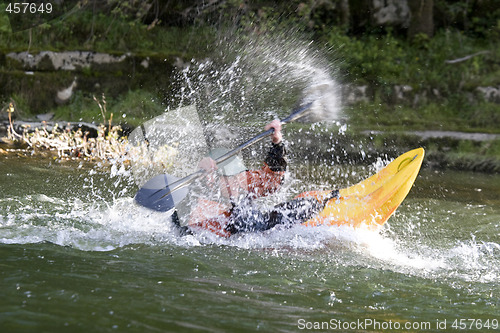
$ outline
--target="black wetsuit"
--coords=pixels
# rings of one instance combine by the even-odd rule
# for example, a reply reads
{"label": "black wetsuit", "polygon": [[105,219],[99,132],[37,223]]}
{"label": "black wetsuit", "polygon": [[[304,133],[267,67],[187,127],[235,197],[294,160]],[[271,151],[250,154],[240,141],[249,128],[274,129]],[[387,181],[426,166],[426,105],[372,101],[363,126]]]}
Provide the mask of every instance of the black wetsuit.
{"label": "black wetsuit", "polygon": [[[323,202],[319,202],[316,198],[299,198],[276,205],[270,210],[266,211],[262,211],[252,204],[253,198],[247,197],[237,204],[233,204],[230,217],[230,222],[225,229],[232,234],[243,232],[251,232],[268,230],[278,225],[282,225],[289,226],[307,221],[322,210],[328,200],[338,196],[338,191],[333,191]],[[285,156],[286,152],[284,145],[280,144],[273,144],[265,160],[266,164],[275,172],[280,171],[286,171],[287,163]]]}

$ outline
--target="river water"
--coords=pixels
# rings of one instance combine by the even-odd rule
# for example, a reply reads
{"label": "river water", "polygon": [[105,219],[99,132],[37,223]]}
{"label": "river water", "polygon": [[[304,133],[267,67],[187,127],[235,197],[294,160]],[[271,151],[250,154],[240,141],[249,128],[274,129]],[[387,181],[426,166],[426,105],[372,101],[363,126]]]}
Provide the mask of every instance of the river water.
{"label": "river water", "polygon": [[[3,178],[0,184],[0,326],[2,332],[251,332],[294,332],[311,328],[320,328],[324,331],[458,331],[465,328],[480,331],[498,331],[500,296],[500,176],[469,173],[422,171],[409,195],[393,217],[377,232],[340,227],[297,227],[223,239],[210,235],[178,236],[165,214],[152,212],[135,205],[132,199],[136,189],[122,170],[75,162],[66,162],[9,155],[0,159],[0,173]],[[360,166],[318,166],[318,174],[301,178],[300,172],[291,173],[289,190],[324,188],[355,183],[375,171],[378,165]]]}
{"label": "river water", "polygon": [[[242,234],[226,240],[206,233],[180,237],[165,213],[152,212],[135,204],[133,198],[138,187],[128,171],[118,165],[108,166],[11,155],[0,156],[0,332],[293,332],[311,329],[346,331],[450,331],[469,330],[498,331],[500,316],[500,176],[468,173],[422,171],[409,195],[395,214],[379,231],[355,230],[348,227],[295,227],[256,234]],[[262,130],[264,119],[283,118],[297,100],[320,102],[314,121],[328,119],[334,122],[342,118],[338,86],[332,78],[330,64],[308,44],[286,36],[285,44],[258,38],[235,50],[241,43],[227,42],[230,52],[219,46],[221,59],[191,62],[177,73],[173,105],[197,105],[200,124],[232,124],[242,132],[228,141],[239,143]],[[382,155],[376,163],[354,166],[335,158],[307,159],[308,149],[296,138],[292,140],[290,174],[281,194],[268,200],[285,200],[302,191],[344,187],[364,179],[388,161]],[[334,154],[331,144],[343,147],[334,134],[325,143],[313,135],[323,128],[317,126],[304,136],[326,149],[322,155]],[[252,134],[248,130],[251,123],[257,123]],[[171,132],[161,125],[159,133]],[[182,128],[168,121],[172,128]],[[249,155],[258,160],[259,153]]]}

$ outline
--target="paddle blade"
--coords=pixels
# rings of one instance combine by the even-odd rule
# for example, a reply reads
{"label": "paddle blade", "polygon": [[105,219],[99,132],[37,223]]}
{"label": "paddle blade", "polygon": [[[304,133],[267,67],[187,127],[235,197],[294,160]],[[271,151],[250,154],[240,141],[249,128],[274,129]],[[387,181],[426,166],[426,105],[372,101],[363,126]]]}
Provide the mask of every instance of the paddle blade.
{"label": "paddle blade", "polygon": [[188,186],[182,187],[170,193],[171,191],[169,184],[173,184],[180,179],[167,174],[163,174],[156,176],[147,182],[143,187],[138,190],[135,197],[135,201],[140,205],[153,210],[161,212],[166,212],[172,209],[185,198],[188,192]]}

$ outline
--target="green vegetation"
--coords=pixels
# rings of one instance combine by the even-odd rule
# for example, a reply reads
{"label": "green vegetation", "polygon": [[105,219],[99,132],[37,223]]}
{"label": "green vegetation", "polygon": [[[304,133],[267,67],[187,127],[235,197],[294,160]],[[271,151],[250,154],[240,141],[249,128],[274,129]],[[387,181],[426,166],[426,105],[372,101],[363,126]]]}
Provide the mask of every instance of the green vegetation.
{"label": "green vegetation", "polygon": [[[25,31],[10,33],[5,18],[0,19],[0,48],[4,53],[26,51],[33,53],[44,50],[89,50],[114,54],[131,53],[135,55],[163,57],[170,60],[178,56],[186,60],[193,58],[203,59],[217,50],[219,40],[229,34],[243,40],[250,35],[263,36],[281,31],[304,35],[314,40],[317,48],[325,52],[338,70],[338,78],[342,83],[357,86],[365,85],[369,87],[369,101],[345,106],[352,128],[359,129],[429,129],[467,130],[500,133],[500,106],[493,101],[483,100],[476,87],[500,85],[500,10],[494,1],[484,1],[482,6],[476,6],[471,2],[434,0],[434,34],[418,33],[409,36],[406,29],[399,26],[378,26],[360,14],[358,6],[366,5],[367,1],[350,1],[350,16],[346,14],[339,1],[254,1],[250,4],[242,0],[214,2],[209,6],[202,6],[196,1],[83,1],[84,6],[59,18]],[[165,108],[157,90],[140,84],[117,96],[106,92],[109,110],[115,114],[114,119],[135,125],[162,112]],[[68,105],[55,107],[56,118],[72,120],[94,120],[100,116],[92,95],[76,92]],[[14,99],[19,110],[24,110],[24,117],[49,111],[30,108],[27,100],[37,97],[13,94],[0,96],[1,105]],[[402,100],[394,90],[395,86],[411,87]],[[87,77],[98,74],[83,72]],[[468,56],[465,60],[452,62]]]}
{"label": "green vegetation", "polygon": [[[373,95],[373,102],[359,104],[348,109],[355,126],[366,129],[400,127],[420,129],[439,129],[496,132],[500,131],[500,106],[493,102],[485,101],[476,88],[482,86],[491,86],[498,87],[500,83],[500,40],[479,40],[459,32],[441,31],[431,39],[426,40],[423,47],[415,47],[413,43],[396,37],[389,33],[378,37],[370,35],[360,38],[350,38],[333,32],[329,38],[329,43],[334,46],[338,45],[335,52],[343,78],[346,82],[369,86]],[[405,99],[399,100],[394,89],[395,85],[411,87]],[[473,54],[477,55],[461,62],[453,63],[445,62]]]}
{"label": "green vegetation", "polygon": [[500,112],[498,104],[483,101],[475,103],[469,103],[464,97],[463,104],[457,101],[430,102],[416,107],[401,105],[394,105],[370,103],[361,103],[354,106],[346,107],[346,112],[350,115],[351,127],[358,130],[412,130],[442,130],[471,132],[500,133]]}
{"label": "green vegetation", "polygon": [[[199,45],[213,44],[215,40],[215,28],[208,26],[188,26],[184,27],[172,26],[156,26],[142,22],[133,16],[125,15],[119,5],[114,8],[111,4],[110,10],[94,12],[88,7],[73,11],[68,14],[30,29],[13,33],[5,33],[8,22],[0,20],[0,49],[6,52],[20,52],[28,50],[33,53],[41,51],[60,51],[73,50],[103,52],[113,54],[120,54],[129,52],[140,55],[152,55],[160,52],[163,56],[175,55],[187,55],[191,57],[204,57],[204,48]],[[117,1],[107,1],[113,3]]]}
{"label": "green vegetation", "polygon": [[[152,92],[141,90],[130,91],[118,100],[110,99],[105,96],[95,96],[98,101],[105,100],[108,112],[113,115],[113,121],[117,123],[126,123],[131,126],[135,127],[141,124],[146,120],[150,119],[164,112],[164,108]],[[83,120],[87,121],[102,122],[102,117],[100,109],[93,96],[86,96],[78,91],[72,98],[72,102],[66,105],[57,107],[54,111],[54,116],[55,120],[61,121],[70,119],[78,121]]]}

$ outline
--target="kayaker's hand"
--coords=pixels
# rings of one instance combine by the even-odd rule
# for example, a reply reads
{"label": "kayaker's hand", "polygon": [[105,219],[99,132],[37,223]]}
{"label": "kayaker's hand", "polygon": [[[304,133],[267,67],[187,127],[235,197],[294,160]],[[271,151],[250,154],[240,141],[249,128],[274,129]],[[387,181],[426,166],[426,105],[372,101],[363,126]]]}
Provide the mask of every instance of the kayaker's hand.
{"label": "kayaker's hand", "polygon": [[271,139],[274,144],[279,144],[282,140],[282,135],[281,130],[282,126],[281,125],[281,121],[277,119],[274,120],[265,126],[265,129],[266,131],[272,128],[275,130],[271,136]]}

